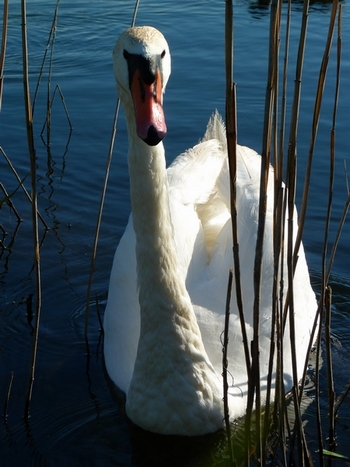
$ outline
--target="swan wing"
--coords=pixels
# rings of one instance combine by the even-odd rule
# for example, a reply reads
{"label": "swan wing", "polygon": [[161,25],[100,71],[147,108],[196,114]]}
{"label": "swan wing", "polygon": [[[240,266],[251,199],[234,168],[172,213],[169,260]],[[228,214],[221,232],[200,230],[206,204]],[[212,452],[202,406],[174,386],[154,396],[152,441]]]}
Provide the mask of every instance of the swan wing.
{"label": "swan wing", "polygon": [[[218,375],[222,373],[222,345],[220,340],[224,325],[229,270],[233,268],[232,229],[229,207],[230,199],[230,189],[226,149],[223,140],[224,128],[214,115],[209,123],[207,132],[201,143],[177,159],[170,169],[171,204],[175,235],[188,289],[208,356]],[[237,206],[237,223],[240,261],[240,278],[244,307],[245,327],[249,343],[253,337],[254,275],[253,277],[258,222],[261,158],[253,149],[237,145],[237,179],[236,184]],[[270,167],[268,176],[267,207],[265,222],[264,249],[261,278],[260,315],[260,359],[262,399],[266,391],[270,354],[272,301],[274,274],[274,260],[273,243],[274,177],[273,168]],[[295,309],[294,314],[295,322],[298,376],[301,377],[316,308],[315,296],[311,286],[304,250],[301,244],[294,282]],[[232,378],[230,391],[234,418],[243,415],[246,409],[247,375],[241,328],[236,301],[235,283],[233,286],[230,308],[229,353],[230,370]],[[289,327],[287,322],[284,343],[284,380],[287,388],[293,386],[291,348],[289,334]],[[281,299],[286,298],[288,285],[286,250],[282,260],[284,285]],[[294,242],[297,228],[297,212],[294,208]]]}
{"label": "swan wing", "polygon": [[135,252],[136,240],[132,222],[132,216],[130,216],[128,224],[115,252],[110,278],[107,307],[104,316],[104,347],[105,363],[107,371],[112,380],[123,392],[127,393],[134,369],[140,332],[140,308],[138,298],[136,264],[136,256]]}

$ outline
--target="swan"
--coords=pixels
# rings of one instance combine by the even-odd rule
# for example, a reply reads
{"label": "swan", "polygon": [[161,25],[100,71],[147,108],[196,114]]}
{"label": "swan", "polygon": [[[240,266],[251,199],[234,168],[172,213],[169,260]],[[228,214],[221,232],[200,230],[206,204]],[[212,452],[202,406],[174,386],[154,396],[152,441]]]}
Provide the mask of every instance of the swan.
{"label": "swan", "polygon": [[[229,269],[233,267],[231,222],[229,207],[229,182],[225,130],[220,114],[214,112],[201,142],[181,155],[166,169],[163,140],[167,130],[162,102],[171,67],[169,47],[163,35],[156,29],[144,26],[127,29],[117,41],[113,53],[113,62],[118,92],[125,111],[129,143],[128,158],[132,214],[115,253],[110,279],[108,298],[104,318],[104,353],[106,369],[110,378],[126,395],[126,414],[133,423],[148,431],[162,434],[195,436],[214,432],[223,428],[222,349],[220,337],[224,327],[224,317]],[[248,147],[237,146],[237,200],[242,289],[247,335],[252,340],[253,318],[253,271],[259,200],[260,156]],[[260,347],[261,388],[263,398],[266,392],[271,330],[271,299],[273,276],[273,169],[270,167],[262,277]],[[298,376],[301,376],[316,310],[316,301],[311,285],[304,252],[301,245],[294,282],[295,298],[295,321]],[[247,399],[247,378],[240,321],[239,321],[234,290],[232,294],[229,336],[229,370],[232,377],[229,392],[230,418],[235,419],[245,414]],[[284,381],[288,390],[292,385],[292,370],[289,337],[284,343]]]}

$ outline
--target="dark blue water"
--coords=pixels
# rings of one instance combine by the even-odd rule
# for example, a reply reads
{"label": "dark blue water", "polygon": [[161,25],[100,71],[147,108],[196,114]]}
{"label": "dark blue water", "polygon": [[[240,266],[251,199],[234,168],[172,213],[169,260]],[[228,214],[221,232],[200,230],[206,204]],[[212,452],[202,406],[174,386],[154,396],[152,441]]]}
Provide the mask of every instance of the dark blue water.
{"label": "dark blue water", "polygon": [[[50,229],[46,234],[40,223],[42,287],[43,295],[37,367],[29,423],[23,417],[29,375],[33,327],[30,296],[35,292],[30,204],[20,188],[11,198],[23,221],[19,225],[12,210],[5,203],[0,210],[0,222],[6,233],[0,233],[5,250],[0,248],[0,408],[4,404],[11,371],[14,375],[7,420],[1,418],[0,465],[99,466],[155,465],[151,454],[141,450],[137,435],[130,433],[122,411],[110,390],[103,369],[100,327],[95,305],[97,297],[101,314],[106,300],[110,268],[115,248],[126,224],[129,211],[128,177],[125,157],[127,145],[124,120],[120,117],[102,224],[91,297],[89,335],[91,358],[87,360],[84,336],[85,304],[94,234],[116,103],[116,93],[110,54],[118,35],[130,25],[134,7],[133,1],[60,1],[53,57],[50,96],[59,84],[73,128],[72,132],[59,93],[53,102],[50,143],[45,128],[42,141],[40,134],[45,122],[49,65],[46,61],[34,111],[35,140],[37,161],[39,210]],[[224,57],[223,52],[224,2],[161,2],[141,0],[136,24],[150,24],[160,29],[168,40],[172,55],[172,74],[165,96],[165,108],[169,132],[165,142],[168,161],[199,140],[213,109],[224,112]],[[261,151],[268,50],[269,9],[255,2],[237,1],[235,5],[235,57],[234,76],[237,83],[239,142]],[[3,101],[0,116],[0,144],[22,179],[30,172],[25,127],[23,98],[20,5],[11,2],[10,7]],[[304,244],[315,291],[320,292],[321,257],[329,167],[329,145],[335,81],[335,50],[333,46],[315,152]],[[350,382],[350,291],[349,246],[350,222],[345,224],[331,279],[333,291],[333,353],[337,394]],[[314,97],[329,21],[330,5],[322,2],[311,5],[302,89],[298,150],[300,178],[298,196],[300,202],[303,173],[309,146]],[[343,161],[349,162],[350,17],[347,3],[343,1],[343,43],[341,85],[336,130],[336,180],[334,190],[333,219],[330,236],[333,240],[347,195]],[[31,92],[33,97],[55,10],[55,1],[33,0],[27,4],[27,19]],[[186,446],[189,465],[219,465],[220,448],[208,450],[201,446]],[[349,456],[350,402],[347,398],[338,415],[339,452]],[[292,47],[289,86],[293,88],[295,55],[302,7],[296,3],[293,7]],[[10,194],[19,184],[0,153],[0,180]],[[311,448],[316,451],[314,413],[311,407],[308,426]],[[327,413],[326,399],[322,399],[323,413]],[[24,183],[30,189],[29,176]],[[158,465],[170,465],[167,459]]]}

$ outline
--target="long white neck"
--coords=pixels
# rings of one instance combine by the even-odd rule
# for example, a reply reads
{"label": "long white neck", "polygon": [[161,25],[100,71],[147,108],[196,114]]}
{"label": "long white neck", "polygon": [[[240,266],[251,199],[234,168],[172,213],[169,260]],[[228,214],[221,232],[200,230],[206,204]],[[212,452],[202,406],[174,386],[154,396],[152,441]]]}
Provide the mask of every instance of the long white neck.
{"label": "long white neck", "polygon": [[185,319],[192,333],[201,342],[201,337],[197,322],[179,265],[170,210],[168,183],[165,164],[164,149],[162,142],[152,148],[142,141],[131,126],[129,130],[129,168],[131,201],[133,216],[133,223],[136,236],[136,250],[140,308],[141,308],[141,341],[146,333],[160,326],[164,329],[171,328],[178,319]]}
{"label": "long white neck", "polygon": [[[136,236],[136,250],[140,308],[141,312],[141,329],[137,355],[133,376],[127,397],[126,409],[129,416],[135,423],[151,431],[164,432],[164,424],[169,422],[169,417],[174,419],[169,427],[169,433],[174,434],[188,430],[190,434],[199,434],[203,429],[193,412],[207,412],[208,424],[213,425],[209,431],[214,431],[221,427],[221,397],[216,374],[207,356],[193,309],[179,265],[174,236],[169,203],[169,197],[163,143],[150,147],[137,136],[134,123],[130,114],[128,119],[129,147],[129,165],[131,200],[134,228]],[[207,425],[204,432],[208,432]]]}
{"label": "long white neck", "polygon": [[[141,312],[153,314],[152,307],[156,306],[155,300],[166,301],[174,313],[177,306],[182,297],[187,302],[188,312],[192,312],[191,307],[187,300],[188,296],[179,266],[178,258],[174,240],[174,235],[169,206],[168,189],[168,184],[165,167],[164,150],[162,143],[154,147],[150,147],[138,138],[133,143],[129,152],[129,164],[131,199],[134,229],[136,234],[136,249],[138,273],[139,296]],[[157,320],[162,318],[158,315]]]}
{"label": "long white neck", "polygon": [[[133,224],[136,236],[137,271],[139,291],[139,299],[141,311],[141,338],[146,323],[151,323],[155,318],[158,323],[162,320],[170,322],[169,313],[176,315],[180,308],[184,308],[183,312],[187,314],[187,318],[193,323],[199,338],[201,338],[197,323],[180,268],[175,243],[170,211],[168,182],[166,171],[164,148],[162,142],[155,146],[149,146],[137,136],[132,102],[128,94],[119,89],[119,93],[123,96],[124,105],[127,121],[129,145],[128,159],[130,182],[130,190],[133,219]],[[156,311],[160,303],[167,304],[168,311],[162,315]]]}

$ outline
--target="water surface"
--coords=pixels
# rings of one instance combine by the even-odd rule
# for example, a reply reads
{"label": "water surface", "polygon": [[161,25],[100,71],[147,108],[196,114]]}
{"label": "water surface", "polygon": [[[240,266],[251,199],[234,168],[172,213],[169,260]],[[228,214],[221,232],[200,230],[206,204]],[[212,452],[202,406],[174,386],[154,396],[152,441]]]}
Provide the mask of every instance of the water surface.
{"label": "water surface", "polygon": [[[132,1],[61,1],[59,7],[50,93],[59,85],[73,126],[72,132],[61,99],[56,93],[52,111],[50,146],[45,128],[42,141],[40,134],[45,122],[49,67],[46,62],[34,111],[39,210],[50,229],[46,234],[40,223],[42,287],[43,293],[37,369],[29,422],[22,420],[29,374],[33,327],[30,298],[35,292],[30,205],[22,191],[16,191],[12,200],[22,219],[20,225],[6,204],[1,207],[0,222],[6,232],[2,239],[6,250],[0,250],[0,405],[4,403],[11,370],[14,375],[7,420],[2,419],[1,466],[156,465],[152,456],[156,448],[145,454],[138,435],[130,431],[118,401],[110,390],[103,368],[100,327],[95,304],[97,296],[102,315],[107,294],[110,269],[115,248],[125,227],[130,209],[126,160],[127,145],[124,118],[120,117],[103,218],[91,298],[89,334],[91,357],[87,360],[84,336],[85,302],[96,219],[106,163],[116,100],[111,54],[116,39],[131,22],[134,6]],[[168,162],[200,139],[212,110],[224,111],[224,59],[223,50],[224,2],[198,2],[180,0],[176,2],[141,1],[136,24],[150,24],[160,29],[168,40],[172,55],[172,75],[164,97],[169,132],[165,142]],[[237,85],[239,143],[261,150],[268,49],[269,12],[267,7],[256,2],[236,1],[235,6],[235,59],[234,74]],[[0,117],[1,146],[22,178],[29,173],[23,99],[20,5],[11,2],[10,8],[3,102]],[[329,144],[335,80],[335,51],[333,47],[316,148],[304,242],[312,280],[317,294],[320,290],[321,255],[329,168]],[[350,363],[350,317],[349,226],[347,222],[333,269],[333,352],[337,394],[349,383]],[[303,82],[298,144],[299,172],[302,177],[309,146],[314,96],[329,22],[330,4],[313,3],[310,13]],[[342,72],[336,135],[336,177],[331,234],[333,240],[347,194],[342,160],[349,161],[350,18],[348,4],[343,2],[343,41]],[[32,0],[27,4],[30,82],[33,97],[56,6],[55,1]],[[221,440],[217,439],[213,450],[206,450],[203,446],[187,447],[189,465],[219,465]],[[347,398],[339,415],[339,451],[350,456],[347,442],[350,408]],[[289,83],[291,93],[294,79],[293,69],[302,7],[296,3],[293,7],[292,46]],[[0,154],[0,180],[11,194],[19,184]],[[313,408],[309,413],[310,439],[315,436]],[[297,199],[300,204],[302,183],[300,179]],[[322,409],[328,412],[325,398]],[[30,188],[29,176],[24,184]]]}

